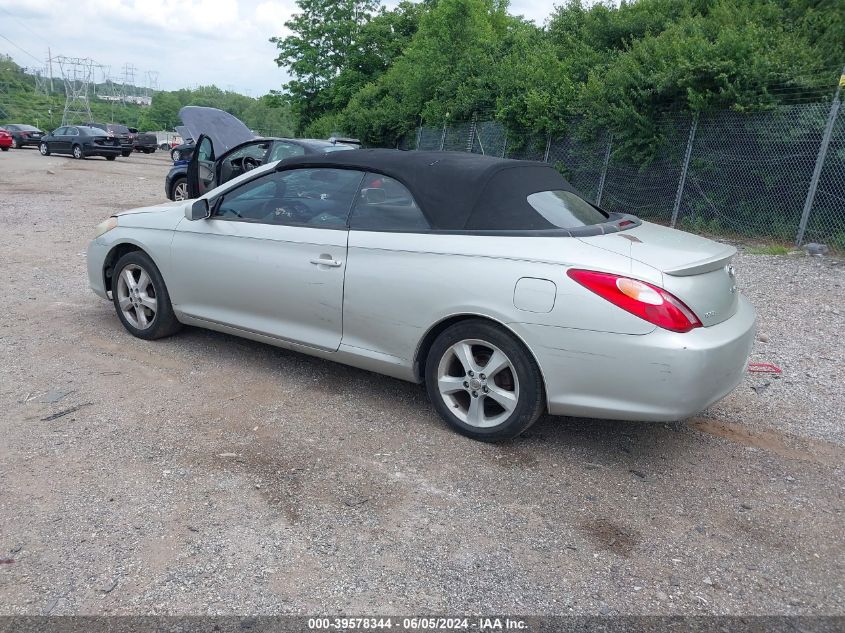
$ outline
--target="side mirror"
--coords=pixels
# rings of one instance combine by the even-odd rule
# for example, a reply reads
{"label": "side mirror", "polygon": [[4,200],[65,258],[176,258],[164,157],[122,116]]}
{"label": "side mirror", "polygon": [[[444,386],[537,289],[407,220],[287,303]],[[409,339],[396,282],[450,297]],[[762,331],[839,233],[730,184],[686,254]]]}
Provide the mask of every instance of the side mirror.
{"label": "side mirror", "polygon": [[208,200],[203,198],[194,201],[191,206],[186,208],[185,215],[186,219],[193,221],[208,218],[210,215],[210,210]]}

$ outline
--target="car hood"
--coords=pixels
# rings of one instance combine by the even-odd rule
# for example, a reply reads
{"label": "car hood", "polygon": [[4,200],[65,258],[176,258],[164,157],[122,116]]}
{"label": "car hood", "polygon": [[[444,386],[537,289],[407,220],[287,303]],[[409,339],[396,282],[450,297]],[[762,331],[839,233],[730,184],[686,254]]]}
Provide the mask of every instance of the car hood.
{"label": "car hood", "polygon": [[219,156],[237,145],[256,138],[246,125],[236,117],[224,111],[215,108],[195,106],[185,106],[179,111],[179,116],[183,123],[188,129],[192,138],[196,140],[202,135],[207,136],[213,143],[215,155]]}
{"label": "car hood", "polygon": [[182,139],[182,143],[187,143],[193,141],[192,135],[190,131],[187,127],[183,125],[184,126],[175,126],[174,130],[175,129],[177,133]]}

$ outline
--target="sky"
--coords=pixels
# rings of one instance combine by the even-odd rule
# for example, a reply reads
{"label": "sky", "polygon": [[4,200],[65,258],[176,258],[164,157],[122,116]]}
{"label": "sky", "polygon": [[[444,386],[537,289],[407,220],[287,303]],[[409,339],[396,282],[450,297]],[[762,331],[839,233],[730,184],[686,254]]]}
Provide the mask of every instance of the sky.
{"label": "sky", "polygon": [[[90,57],[117,81],[121,80],[126,64],[134,65],[135,85],[148,85],[148,70],[157,74],[158,88],[167,90],[210,84],[257,97],[279,87],[287,80],[286,72],[275,64],[275,46],[268,41],[270,37],[286,34],[284,23],[296,10],[295,0],[0,0],[0,53],[9,54],[20,65],[34,68],[44,66],[50,49],[52,56]],[[542,24],[555,6],[552,0],[511,0],[511,12]],[[384,4],[393,7],[397,1],[387,0]],[[54,63],[54,77],[60,72]]]}

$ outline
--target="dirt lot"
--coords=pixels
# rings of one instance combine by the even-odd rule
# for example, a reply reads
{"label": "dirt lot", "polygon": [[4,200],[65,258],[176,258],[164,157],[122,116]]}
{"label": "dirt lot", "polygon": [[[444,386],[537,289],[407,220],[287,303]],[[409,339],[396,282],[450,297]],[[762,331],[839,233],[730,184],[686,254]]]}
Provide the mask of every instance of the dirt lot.
{"label": "dirt lot", "polygon": [[741,286],[759,309],[761,338],[751,359],[783,366],[782,378],[753,374],[731,396],[694,419],[678,424],[639,424],[546,417],[517,441],[495,447],[466,440],[449,431],[432,412],[421,387],[216,333],[189,328],[173,338],[151,343],[129,337],[107,303],[88,291],[84,252],[94,226],[114,210],[161,202],[168,163],[163,155],[79,161],[22,150],[0,154],[0,413],[0,614],[446,613],[589,614],[845,614],[843,517],[845,265],[834,259],[740,255],[736,263]]}

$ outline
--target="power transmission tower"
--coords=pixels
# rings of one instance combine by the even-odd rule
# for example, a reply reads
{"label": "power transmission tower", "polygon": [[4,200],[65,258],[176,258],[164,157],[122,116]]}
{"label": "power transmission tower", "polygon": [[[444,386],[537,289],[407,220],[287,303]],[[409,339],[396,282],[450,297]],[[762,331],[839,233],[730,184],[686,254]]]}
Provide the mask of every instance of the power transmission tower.
{"label": "power transmission tower", "polygon": [[35,89],[37,94],[49,95],[49,80],[46,74],[47,69],[46,68],[36,69],[34,70],[35,84]]}
{"label": "power transmission tower", "polygon": [[59,66],[65,86],[66,98],[61,124],[65,125],[80,121],[90,121],[92,117],[90,107],[89,93],[94,71],[95,63],[91,58],[74,58],[63,56],[57,56],[54,60]]}
{"label": "power transmission tower", "polygon": [[125,104],[127,100],[127,97],[134,96],[135,85],[134,87],[136,67],[130,63],[125,63],[123,68],[122,81],[122,99]]}
{"label": "power transmission tower", "polygon": [[158,85],[159,71],[146,71],[147,83],[147,87],[146,96],[151,97],[154,92],[158,91],[159,87]]}

